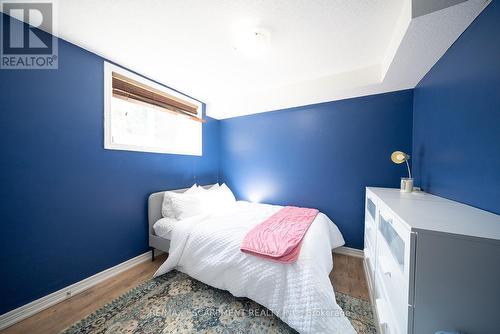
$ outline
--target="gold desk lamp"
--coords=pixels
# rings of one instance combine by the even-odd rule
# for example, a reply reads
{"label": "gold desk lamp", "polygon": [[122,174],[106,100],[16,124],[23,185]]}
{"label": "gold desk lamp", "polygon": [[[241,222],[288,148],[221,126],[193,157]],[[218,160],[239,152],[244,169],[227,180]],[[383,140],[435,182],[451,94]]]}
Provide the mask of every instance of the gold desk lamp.
{"label": "gold desk lamp", "polygon": [[399,164],[403,164],[401,163],[405,162],[407,167],[408,172],[408,176],[407,178],[401,177],[400,191],[405,192],[409,193],[413,191],[413,179],[411,174],[411,170],[409,164],[410,155],[407,154],[401,151],[394,151],[391,155],[391,159],[394,163]]}

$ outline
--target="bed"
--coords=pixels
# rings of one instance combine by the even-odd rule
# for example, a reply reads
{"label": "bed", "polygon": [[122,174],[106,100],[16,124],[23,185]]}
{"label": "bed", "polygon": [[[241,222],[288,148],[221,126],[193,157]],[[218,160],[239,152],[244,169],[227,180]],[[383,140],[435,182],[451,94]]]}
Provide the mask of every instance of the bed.
{"label": "bed", "polygon": [[[175,224],[176,223],[162,216],[162,206],[165,190],[160,192],[156,192],[151,194],[148,199],[148,223],[149,245],[152,250],[152,259],[154,260],[155,249],[168,253],[169,252],[172,229]],[[182,189],[168,190],[173,192],[182,193],[189,189],[187,188]],[[201,186],[206,189],[209,189],[214,184]]]}
{"label": "bed", "polygon": [[331,250],[344,244],[343,238],[337,227],[327,216],[320,212],[314,220],[304,238],[300,255],[296,263],[290,264],[278,263],[240,252],[241,241],[249,230],[282,208],[281,206],[254,203],[239,201],[221,212],[198,215],[176,222],[170,232],[170,240],[156,235],[154,226],[161,218],[161,199],[163,192],[150,195],[149,204],[150,246],[168,252],[169,256],[154,275],[158,276],[175,269],[213,287],[228,291],[236,297],[247,297],[268,308],[290,326],[301,333],[356,333],[336,302],[333,288],[329,278],[333,263]]}

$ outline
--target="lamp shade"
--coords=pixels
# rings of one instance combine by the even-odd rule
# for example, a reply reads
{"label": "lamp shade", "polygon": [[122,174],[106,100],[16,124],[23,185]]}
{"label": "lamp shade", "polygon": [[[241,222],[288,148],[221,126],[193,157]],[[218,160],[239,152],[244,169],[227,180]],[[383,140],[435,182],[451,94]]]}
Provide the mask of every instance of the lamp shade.
{"label": "lamp shade", "polygon": [[394,151],[391,155],[391,159],[394,163],[399,164],[403,163],[409,160],[410,158],[411,157],[407,154],[401,151]]}

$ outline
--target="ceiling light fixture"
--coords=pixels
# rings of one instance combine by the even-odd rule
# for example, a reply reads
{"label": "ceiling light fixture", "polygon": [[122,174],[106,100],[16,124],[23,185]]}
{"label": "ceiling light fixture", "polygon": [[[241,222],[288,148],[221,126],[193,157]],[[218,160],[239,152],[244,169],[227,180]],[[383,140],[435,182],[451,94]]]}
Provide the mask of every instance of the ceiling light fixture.
{"label": "ceiling light fixture", "polygon": [[259,27],[259,28],[244,29],[238,34],[235,49],[245,55],[251,58],[258,58],[263,56],[267,54],[270,48],[271,35],[268,29],[263,28]]}

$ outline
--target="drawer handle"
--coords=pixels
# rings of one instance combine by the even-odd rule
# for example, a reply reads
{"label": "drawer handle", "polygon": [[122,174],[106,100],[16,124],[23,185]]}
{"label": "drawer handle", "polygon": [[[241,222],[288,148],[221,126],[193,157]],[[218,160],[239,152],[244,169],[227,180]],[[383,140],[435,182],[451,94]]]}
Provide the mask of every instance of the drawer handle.
{"label": "drawer handle", "polygon": [[385,275],[388,275],[386,276],[391,277],[391,272],[388,267],[386,263],[386,261],[384,257],[380,257],[380,261],[379,261],[382,273]]}

